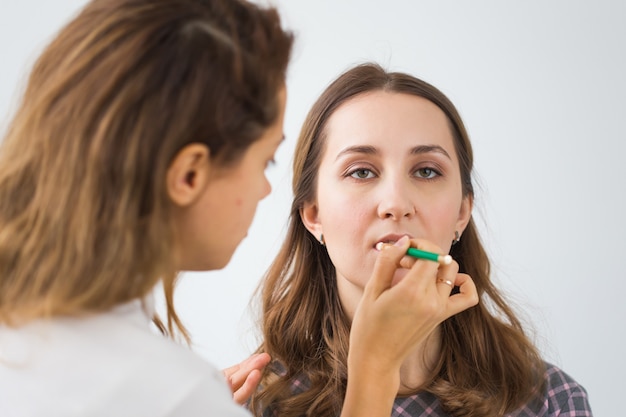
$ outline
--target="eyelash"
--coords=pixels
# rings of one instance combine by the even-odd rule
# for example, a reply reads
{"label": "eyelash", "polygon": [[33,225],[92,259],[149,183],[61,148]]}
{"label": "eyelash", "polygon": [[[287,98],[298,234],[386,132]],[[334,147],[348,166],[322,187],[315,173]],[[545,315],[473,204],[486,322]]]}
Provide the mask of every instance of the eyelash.
{"label": "eyelash", "polygon": [[422,177],[420,176],[419,178],[427,180],[433,180],[441,176],[441,173],[436,169],[432,167],[423,167],[416,170],[415,171],[415,172],[424,171],[430,171],[431,174],[434,174],[434,176],[428,177]]}
{"label": "eyelash", "polygon": [[362,180],[370,179],[372,178],[355,177],[355,173],[356,174],[360,172],[366,172],[371,173],[375,175],[371,169],[367,168],[356,168],[348,171],[346,174],[347,177],[351,177],[355,179]]}
{"label": "eyelash", "polygon": [[[345,176],[353,178],[357,180],[368,180],[372,178],[368,176],[366,177],[356,177],[355,174],[361,172],[367,172],[377,176],[373,169],[362,167],[357,167],[346,172]],[[414,170],[413,172],[416,173],[420,171],[429,171],[432,176],[434,173],[434,176],[427,177],[419,176],[415,175],[419,179],[430,181],[435,180],[436,178],[441,176],[441,172],[433,167],[421,167]]]}

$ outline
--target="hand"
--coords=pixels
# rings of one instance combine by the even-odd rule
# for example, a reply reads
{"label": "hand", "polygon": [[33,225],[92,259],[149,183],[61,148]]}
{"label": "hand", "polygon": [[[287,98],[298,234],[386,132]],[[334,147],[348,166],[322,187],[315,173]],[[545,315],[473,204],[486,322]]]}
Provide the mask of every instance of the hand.
{"label": "hand", "polygon": [[241,405],[245,404],[255,390],[259,383],[261,378],[262,371],[271,359],[268,353],[255,354],[238,364],[230,367],[222,371],[232,391],[234,401]]}
{"label": "hand", "polygon": [[[446,319],[478,303],[478,294],[470,275],[458,273],[458,264],[442,265],[432,261],[416,260],[405,255],[409,245],[433,252],[441,253],[441,249],[429,242],[404,238],[394,245],[386,247],[380,253],[375,265],[373,275],[366,286],[361,300],[355,312],[351,330],[348,363],[349,381],[351,376],[360,385],[370,385],[377,380],[385,380],[391,385],[388,394],[395,394],[399,385],[399,369],[404,359],[436,329],[438,325]],[[394,283],[394,276],[398,270],[404,270],[405,275]],[[459,293],[451,296],[452,287],[445,282],[449,281],[455,286],[459,287]]]}

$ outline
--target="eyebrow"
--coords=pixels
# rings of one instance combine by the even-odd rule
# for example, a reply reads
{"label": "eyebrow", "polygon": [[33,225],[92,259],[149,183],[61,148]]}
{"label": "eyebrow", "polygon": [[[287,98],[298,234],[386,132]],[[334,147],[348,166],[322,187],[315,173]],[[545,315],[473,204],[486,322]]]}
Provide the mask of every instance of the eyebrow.
{"label": "eyebrow", "polygon": [[447,151],[442,147],[438,145],[421,145],[416,147],[412,148],[410,153],[413,155],[418,154],[431,153],[433,152],[442,154],[451,160],[451,158]]}
{"label": "eyebrow", "polygon": [[[376,147],[364,145],[358,145],[356,146],[351,146],[344,149],[339,152],[336,158],[337,159],[347,154],[360,154],[375,155],[379,153],[378,149]],[[411,148],[409,153],[412,155],[424,154],[429,153],[439,153],[445,156],[451,160],[451,158],[447,151],[442,147],[438,145],[421,145]]]}

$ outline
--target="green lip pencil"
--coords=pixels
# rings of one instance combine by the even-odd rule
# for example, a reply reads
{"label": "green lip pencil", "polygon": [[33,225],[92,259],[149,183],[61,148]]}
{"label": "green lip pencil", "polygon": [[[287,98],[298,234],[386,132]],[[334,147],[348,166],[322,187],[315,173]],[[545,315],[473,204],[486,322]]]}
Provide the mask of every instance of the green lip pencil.
{"label": "green lip pencil", "polygon": [[429,260],[440,263],[445,265],[449,265],[452,261],[452,257],[449,255],[440,255],[435,253],[422,250],[415,248],[410,247],[407,251],[407,255],[416,258]]}
{"label": "green lip pencil", "polygon": [[[452,257],[449,255],[442,255],[435,253],[422,250],[415,248],[410,247],[407,251],[407,255],[419,259],[423,259],[432,261],[437,262],[444,265],[449,265],[452,261]],[[386,243],[380,242],[375,246],[378,250],[382,249]]]}

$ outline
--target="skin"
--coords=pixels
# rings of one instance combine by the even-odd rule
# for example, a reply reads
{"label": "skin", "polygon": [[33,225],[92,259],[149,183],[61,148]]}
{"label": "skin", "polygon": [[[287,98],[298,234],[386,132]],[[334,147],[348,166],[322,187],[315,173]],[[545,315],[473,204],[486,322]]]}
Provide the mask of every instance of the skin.
{"label": "skin", "polygon": [[286,99],[286,90],[282,89],[278,94],[280,107],[278,119],[264,133],[261,138],[250,145],[239,162],[235,166],[224,168],[216,164],[210,157],[210,151],[206,146],[199,144],[190,144],[180,151],[169,168],[167,178],[168,192],[173,205],[173,221],[177,243],[177,256],[181,270],[196,271],[220,269],[227,265],[237,247],[246,235],[255,213],[258,203],[271,192],[271,186],[264,172],[274,159],[274,154],[284,138],[283,128]]}
{"label": "skin", "polygon": [[[409,245],[428,250],[438,249],[437,245],[429,241],[399,237],[398,241],[388,246],[368,260],[372,267],[371,279],[364,278],[361,285],[355,280],[352,286],[364,285],[355,307],[350,337],[350,348],[348,358],[348,383],[341,416],[388,416],[394,399],[401,385],[401,368],[407,357],[416,353],[443,320],[476,304],[478,300],[475,286],[469,276],[457,273],[458,267],[457,263],[441,268],[433,262],[417,261],[404,256]],[[249,397],[258,382],[259,370],[269,362],[269,356],[261,354],[253,357],[224,371],[234,393],[235,400],[242,404]],[[314,202],[302,210],[302,217],[312,233],[323,230],[323,223],[305,221],[320,217],[316,214],[321,204]],[[450,297],[451,287],[435,280],[439,276],[447,278],[459,287],[459,294]],[[180,181],[190,176],[174,176]],[[387,220],[396,218],[387,214]],[[370,249],[361,249],[369,255]]]}
{"label": "skin", "polygon": [[[227,265],[237,247],[246,235],[255,213],[258,203],[271,192],[271,186],[265,174],[267,167],[273,162],[275,153],[284,139],[283,128],[286,103],[286,89],[282,88],[278,93],[279,113],[277,119],[258,140],[250,145],[238,163],[227,168],[217,165],[211,158],[210,150],[204,145],[195,143],[187,146],[178,153],[170,165],[166,177],[166,187],[172,206],[172,221],[176,240],[175,251],[179,270],[196,271],[220,269]],[[251,357],[239,364],[222,371],[232,391],[234,400],[240,404],[244,404],[259,384],[262,369],[271,361],[268,354],[260,354]]]}
{"label": "skin", "polygon": [[417,245],[429,250],[429,243],[411,241],[404,236],[394,245],[385,247],[375,261],[373,275],[366,285],[361,299],[355,312],[350,334],[350,347],[348,357],[348,381],[342,416],[372,416],[389,417],[394,400],[402,385],[400,380],[407,378],[402,368],[408,356],[414,355],[442,321],[478,303],[478,297],[474,283],[467,274],[456,274],[455,285],[459,287],[459,293],[451,296],[451,287],[443,283],[438,283],[427,273],[430,268],[426,262],[409,260],[412,264],[399,282],[393,283],[398,267],[405,262],[407,247]]}
{"label": "skin", "polygon": [[[379,255],[376,245],[380,241],[393,243],[407,235],[411,240],[411,246],[439,253],[448,253],[455,231],[462,233],[471,216],[472,200],[463,196],[459,164],[456,155],[453,138],[445,114],[433,103],[423,98],[407,94],[379,91],[358,96],[341,105],[330,118],[327,126],[326,147],[319,167],[316,200],[305,205],[301,212],[302,221],[316,238],[323,234],[328,253],[336,268],[340,299],[348,316],[353,319]],[[429,364],[436,360],[439,344],[438,327],[434,326],[402,362],[401,387],[409,389],[423,383]],[[404,258],[403,265],[409,268],[416,264],[422,279],[433,284],[429,289],[434,292],[441,285],[449,295],[450,288],[440,280],[455,282],[468,277],[460,277],[457,263],[445,266],[429,261]],[[401,267],[393,272],[392,285],[396,285],[405,278],[409,270]]]}
{"label": "skin", "polygon": [[233,400],[241,405],[246,403],[257,387],[261,379],[261,372],[270,361],[271,357],[266,353],[260,353],[251,356],[239,364],[235,365],[223,370],[223,373],[233,393]]}

